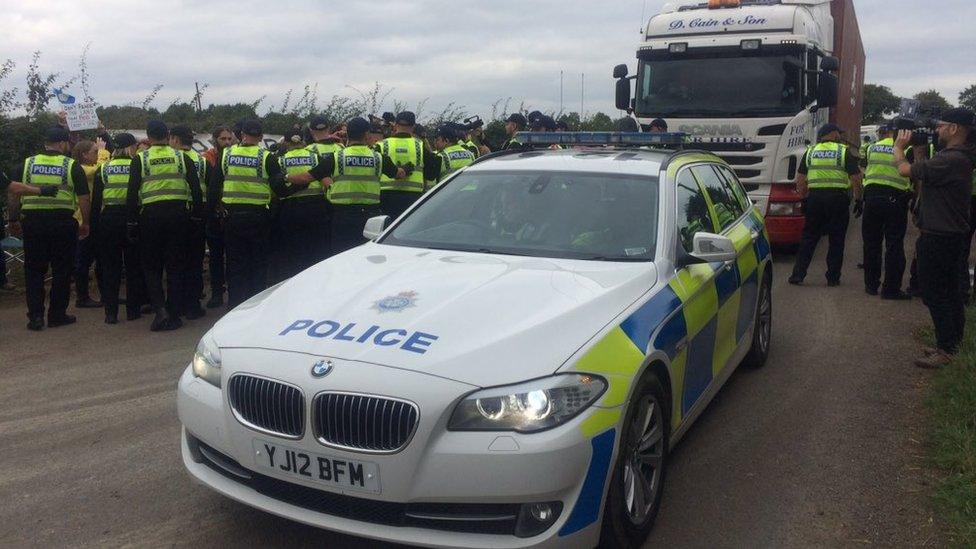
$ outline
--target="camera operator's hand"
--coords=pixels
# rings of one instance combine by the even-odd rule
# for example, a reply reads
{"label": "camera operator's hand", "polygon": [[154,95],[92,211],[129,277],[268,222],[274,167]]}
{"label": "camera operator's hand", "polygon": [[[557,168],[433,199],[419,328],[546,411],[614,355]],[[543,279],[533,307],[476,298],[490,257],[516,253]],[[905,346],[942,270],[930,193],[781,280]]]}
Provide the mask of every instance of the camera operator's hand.
{"label": "camera operator's hand", "polygon": [[853,213],[855,218],[859,218],[863,215],[864,209],[864,200],[857,200],[854,202]]}
{"label": "camera operator's hand", "polygon": [[912,142],[913,132],[909,130],[899,130],[897,136],[895,140],[895,145],[903,150]]}

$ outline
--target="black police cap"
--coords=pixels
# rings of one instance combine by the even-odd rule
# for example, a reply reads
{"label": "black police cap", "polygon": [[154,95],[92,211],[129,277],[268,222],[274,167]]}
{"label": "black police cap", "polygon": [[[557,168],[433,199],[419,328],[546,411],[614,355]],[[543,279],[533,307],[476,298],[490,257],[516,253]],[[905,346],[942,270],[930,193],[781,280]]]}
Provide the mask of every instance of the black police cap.
{"label": "black police cap", "polygon": [[298,129],[293,128],[286,131],[283,135],[283,140],[288,143],[298,144],[302,142],[302,132]]}
{"label": "black police cap", "polygon": [[829,123],[822,126],[818,131],[817,135],[818,139],[821,139],[827,135],[836,132],[840,133],[842,130],[837,124]]}
{"label": "black police cap", "polygon": [[45,131],[45,143],[57,143],[69,141],[70,137],[68,130],[60,126],[54,126]]}
{"label": "black police cap", "polygon": [[525,116],[520,113],[513,113],[504,121],[508,123],[513,123],[520,127],[524,127],[528,125],[528,121]]}
{"label": "black police cap", "polygon": [[403,111],[396,116],[395,123],[399,125],[408,126],[412,126],[416,124],[416,117],[414,113],[409,111]]}
{"label": "black police cap", "polygon": [[259,137],[263,135],[263,129],[261,123],[257,120],[251,119],[243,122],[241,128],[241,132],[246,135],[253,137]]}
{"label": "black police cap", "polygon": [[323,131],[328,129],[328,122],[325,117],[321,116],[315,116],[310,119],[308,123],[309,128],[313,130],[319,131]]}
{"label": "black police cap", "polygon": [[350,136],[360,137],[366,134],[366,133],[370,128],[370,123],[365,119],[361,117],[354,117],[347,122],[346,126],[347,134]]}
{"label": "black police cap", "polygon": [[658,128],[666,132],[668,129],[668,125],[664,119],[660,118],[656,118],[648,125],[652,128]]}
{"label": "black police cap", "polygon": [[162,120],[150,120],[147,125],[147,136],[151,139],[156,139],[158,140],[167,138],[169,135],[169,130],[167,125]]}
{"label": "black police cap", "polygon": [[192,143],[194,136],[193,132],[188,126],[184,125],[177,125],[170,129],[170,135],[178,137],[182,141],[187,144]]}
{"label": "black police cap", "polygon": [[131,133],[118,133],[113,138],[114,144],[116,149],[123,149],[137,144],[138,141],[136,139]]}

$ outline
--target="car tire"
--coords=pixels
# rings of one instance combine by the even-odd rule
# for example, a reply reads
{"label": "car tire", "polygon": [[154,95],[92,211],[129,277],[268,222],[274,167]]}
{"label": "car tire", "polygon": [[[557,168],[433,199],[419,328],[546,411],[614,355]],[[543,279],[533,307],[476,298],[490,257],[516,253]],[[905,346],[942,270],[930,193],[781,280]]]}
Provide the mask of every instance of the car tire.
{"label": "car tire", "polygon": [[[670,435],[670,402],[660,380],[655,374],[648,372],[641,378],[632,396],[622,425],[618,453],[613,469],[604,509],[600,543],[600,547],[611,548],[636,548],[642,545],[651,531],[661,504],[667,465]],[[640,470],[640,479],[633,474]],[[646,495],[649,487],[651,495]]]}
{"label": "car tire", "polygon": [[771,276],[767,271],[760,286],[757,298],[755,325],[751,346],[747,354],[743,360],[742,364],[750,368],[760,368],[764,366],[767,360],[771,346],[772,324],[772,289]]}

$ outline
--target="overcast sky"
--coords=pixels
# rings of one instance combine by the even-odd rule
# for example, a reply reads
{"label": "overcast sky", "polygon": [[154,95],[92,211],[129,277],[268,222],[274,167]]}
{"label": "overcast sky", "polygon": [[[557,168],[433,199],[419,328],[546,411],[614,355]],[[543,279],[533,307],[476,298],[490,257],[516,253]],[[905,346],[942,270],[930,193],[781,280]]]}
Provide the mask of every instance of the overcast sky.
{"label": "overcast sky", "polygon": [[[23,75],[34,50],[42,50],[41,71],[75,74],[84,43],[92,42],[87,62],[92,79],[92,94],[101,105],[140,102],[157,82],[164,85],[153,105],[164,110],[175,98],[192,98],[194,82],[209,83],[203,103],[250,102],[267,94],[265,105],[280,105],[287,90],[318,82],[320,104],[333,94],[356,95],[348,86],[367,90],[375,80],[394,90],[391,96],[413,106],[428,97],[428,114],[453,101],[487,117],[492,103],[511,98],[510,111],[524,101],[528,108],[560,109],[560,74],[562,70],[564,111],[579,111],[581,95],[580,74],[585,74],[584,112],[612,112],[612,65],[627,61],[633,71],[642,15],[648,18],[659,11],[665,0],[617,0],[602,2],[538,0],[490,0],[486,2],[357,0],[331,1],[184,1],[148,2],[80,0],[66,1],[0,0],[0,27],[3,37],[0,61],[9,57],[18,63],[16,74],[2,85],[23,88]],[[887,84],[900,96],[935,87],[954,103],[960,91],[976,81],[973,25],[976,3],[971,0],[855,0],[867,54],[867,82]],[[81,96],[79,84],[71,90]]]}

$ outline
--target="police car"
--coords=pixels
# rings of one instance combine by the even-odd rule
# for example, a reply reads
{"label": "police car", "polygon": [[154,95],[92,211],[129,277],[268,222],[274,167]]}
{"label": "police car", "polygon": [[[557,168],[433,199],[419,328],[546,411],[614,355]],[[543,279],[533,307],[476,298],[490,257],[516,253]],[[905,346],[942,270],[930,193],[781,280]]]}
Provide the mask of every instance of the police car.
{"label": "police car", "polygon": [[386,217],[370,219],[363,233],[373,241],[327,260],[258,295],[226,315],[202,339],[177,388],[184,464],[194,478],[230,498],[288,519],[364,537],[426,546],[549,547],[638,546],[648,535],[660,505],[670,451],[740,363],[758,367],[766,361],[771,339],[771,255],[762,218],[753,208],[731,168],[710,153],[630,146],[666,142],[667,134],[525,134],[521,143],[532,145],[600,143],[604,146],[507,152],[489,156],[449,177],[392,224]]}

